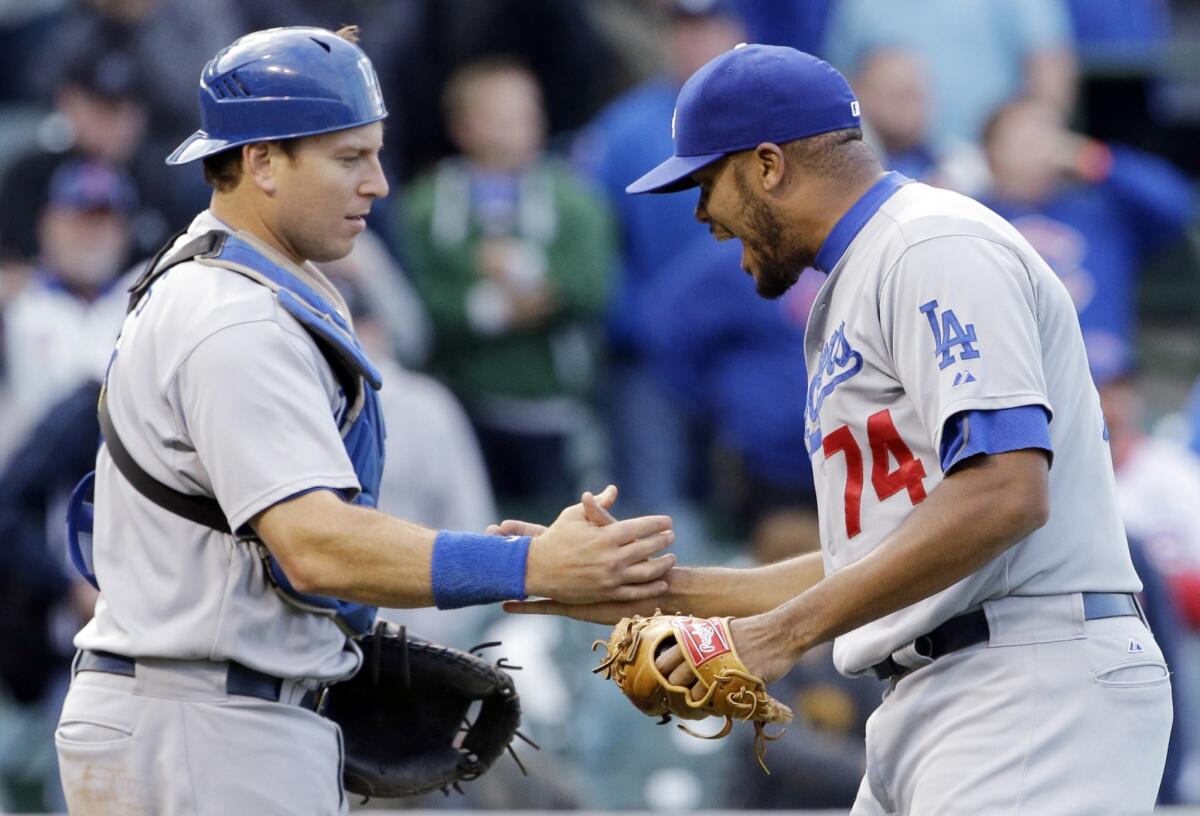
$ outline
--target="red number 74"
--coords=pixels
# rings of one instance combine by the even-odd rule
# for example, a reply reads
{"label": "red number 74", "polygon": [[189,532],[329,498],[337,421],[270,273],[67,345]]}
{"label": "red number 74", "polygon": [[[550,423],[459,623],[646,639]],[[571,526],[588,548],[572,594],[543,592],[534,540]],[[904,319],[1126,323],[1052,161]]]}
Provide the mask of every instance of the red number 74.
{"label": "red number 74", "polygon": [[[888,409],[872,414],[867,420],[867,435],[872,458],[871,480],[877,496],[882,501],[906,488],[913,506],[925,499],[926,495],[922,481],[926,474],[922,464],[899,436]],[[845,518],[847,537],[852,538],[861,532],[861,499],[863,488],[864,472],[862,451],[847,424],[823,437],[823,451],[827,459],[835,453],[843,452],[846,458],[847,480],[844,494]],[[897,460],[897,469],[889,471],[889,454]]]}

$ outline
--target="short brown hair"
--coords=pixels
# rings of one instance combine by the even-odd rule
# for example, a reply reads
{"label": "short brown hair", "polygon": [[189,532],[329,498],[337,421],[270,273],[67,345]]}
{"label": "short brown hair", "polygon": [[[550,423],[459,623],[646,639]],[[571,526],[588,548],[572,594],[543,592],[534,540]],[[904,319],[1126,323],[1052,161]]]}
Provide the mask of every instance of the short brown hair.
{"label": "short brown hair", "polygon": [[[203,158],[203,168],[205,181],[218,192],[228,192],[234,189],[240,181],[243,169],[242,154],[242,145]],[[264,140],[271,144],[276,144],[294,164],[300,141],[305,137],[297,137],[283,140]]]}
{"label": "short brown hair", "polygon": [[[228,192],[237,187],[242,175],[242,148],[238,146],[203,158],[203,170],[206,183],[218,192]],[[303,137],[279,140],[264,140],[277,144],[289,159],[294,162],[299,142]],[[360,30],[357,25],[345,25],[335,31],[335,35],[351,43],[358,43]]]}

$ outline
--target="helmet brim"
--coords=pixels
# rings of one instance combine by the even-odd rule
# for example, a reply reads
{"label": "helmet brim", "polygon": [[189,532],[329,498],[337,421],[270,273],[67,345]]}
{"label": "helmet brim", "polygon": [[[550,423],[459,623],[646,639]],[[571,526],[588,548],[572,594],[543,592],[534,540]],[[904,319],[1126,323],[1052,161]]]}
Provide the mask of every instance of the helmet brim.
{"label": "helmet brim", "polygon": [[175,149],[165,160],[167,165],[181,165],[215,154],[235,145],[233,141],[226,139],[217,139],[209,137],[204,131],[196,131]]}
{"label": "helmet brim", "polygon": [[196,131],[175,149],[164,161],[169,165],[181,165],[239,146],[256,142],[281,140],[318,135],[361,127],[387,118],[387,111],[383,110],[376,115],[354,123],[316,129],[285,133],[271,136],[256,136],[237,139],[222,139],[212,138],[203,130]]}

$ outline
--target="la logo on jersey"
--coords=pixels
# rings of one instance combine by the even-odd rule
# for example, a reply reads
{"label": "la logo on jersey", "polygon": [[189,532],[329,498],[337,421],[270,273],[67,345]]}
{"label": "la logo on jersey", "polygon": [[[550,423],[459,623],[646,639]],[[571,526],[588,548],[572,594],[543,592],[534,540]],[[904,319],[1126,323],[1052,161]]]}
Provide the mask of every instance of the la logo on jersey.
{"label": "la logo on jersey", "polygon": [[[936,346],[934,355],[940,355],[939,371],[961,360],[980,358],[980,353],[974,346],[978,341],[975,330],[974,324],[962,325],[952,309],[943,309],[939,316],[937,300],[932,300],[919,307],[919,311],[925,314],[929,322]],[[961,385],[964,380],[961,373],[953,385]],[[957,359],[954,352],[956,346],[960,346]],[[973,377],[966,381],[975,381]]]}
{"label": "la logo on jersey", "polygon": [[813,430],[805,430],[810,454],[821,448],[822,434],[820,427],[820,410],[825,399],[842,383],[859,373],[863,367],[863,355],[853,349],[846,337],[845,326],[843,321],[824,345],[817,366],[809,384],[807,398],[806,424]]}

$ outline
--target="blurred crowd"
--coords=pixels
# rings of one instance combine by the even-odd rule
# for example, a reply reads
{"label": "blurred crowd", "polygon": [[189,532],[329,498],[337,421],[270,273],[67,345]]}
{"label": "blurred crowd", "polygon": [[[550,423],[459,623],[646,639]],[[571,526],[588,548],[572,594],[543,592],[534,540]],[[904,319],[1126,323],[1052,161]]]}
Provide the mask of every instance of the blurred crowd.
{"label": "blurred crowd", "polygon": [[[738,246],[714,243],[692,216],[693,197],[626,197],[622,188],[670,153],[673,99],[683,80],[712,57],[744,41],[791,45],[828,59],[853,82],[869,140],[891,169],[975,196],[1014,223],[1059,274],[1076,302],[1110,437],[1123,513],[1153,627],[1175,672],[1176,723],[1161,802],[1200,801],[1200,454],[1200,374],[1200,261],[1196,199],[1200,169],[1200,2],[1148,0],[389,0],[7,0],[0,16],[0,811],[61,808],[51,737],[67,679],[71,637],[90,613],[95,597],[66,562],[62,525],[65,495],[92,463],[99,438],[94,402],[125,311],[127,280],[209,200],[199,167],[167,168],[164,155],[197,126],[197,79],[206,60],[243,32],[279,25],[362,26],[362,45],[377,66],[389,110],[384,158],[393,190],[348,258],[328,266],[383,374],[388,446],[381,509],[433,527],[478,530],[504,516],[546,521],[583,490],[618,484],[620,514],[672,513],[683,562],[768,562],[819,547],[810,465],[803,445],[804,323],[822,277],[810,269],[780,301],[761,301],[740,271]],[[863,769],[863,726],[882,690],[874,680],[838,677],[825,650],[811,652],[774,692],[795,707],[798,720],[769,752],[770,778],[757,771],[748,740],[701,741],[649,722],[588,672],[599,627],[478,610],[387,612],[413,630],[464,649],[492,639],[515,666],[529,732],[543,750],[521,750],[530,778],[505,761],[462,795],[419,802],[433,808],[789,808],[849,806]]]}

